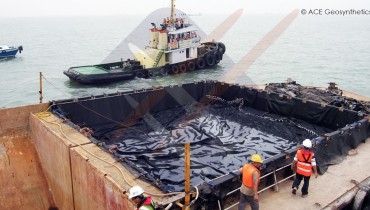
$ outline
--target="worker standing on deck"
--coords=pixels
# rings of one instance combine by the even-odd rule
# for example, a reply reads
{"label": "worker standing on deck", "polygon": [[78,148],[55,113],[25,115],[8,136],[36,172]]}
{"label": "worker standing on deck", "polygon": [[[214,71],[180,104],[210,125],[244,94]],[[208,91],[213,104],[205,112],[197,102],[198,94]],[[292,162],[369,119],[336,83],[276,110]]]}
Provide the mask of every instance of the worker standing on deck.
{"label": "worker standing on deck", "polygon": [[252,210],[258,210],[259,208],[258,195],[258,187],[260,180],[260,172],[259,168],[260,168],[262,161],[263,163],[261,156],[257,154],[253,154],[250,159],[251,163],[247,164],[245,164],[240,170],[241,175],[242,173],[242,184],[240,190],[240,199],[239,203],[238,210],[244,210],[248,202],[249,202]]}
{"label": "worker standing on deck", "polygon": [[296,195],[296,191],[297,191],[302,180],[304,178],[304,182],[303,186],[301,190],[302,193],[302,197],[306,197],[308,194],[309,181],[312,173],[312,168],[316,179],[318,175],[317,172],[316,162],[315,159],[314,154],[310,149],[312,148],[312,144],[311,140],[307,139],[306,138],[303,142],[303,148],[298,150],[294,158],[291,168],[294,170],[296,169],[296,177],[293,183],[292,188],[292,194]]}
{"label": "worker standing on deck", "polygon": [[149,196],[146,197],[143,195],[144,191],[140,186],[135,186],[130,189],[129,199],[131,199],[137,206],[136,210],[154,210],[154,207],[152,203],[152,198]]}

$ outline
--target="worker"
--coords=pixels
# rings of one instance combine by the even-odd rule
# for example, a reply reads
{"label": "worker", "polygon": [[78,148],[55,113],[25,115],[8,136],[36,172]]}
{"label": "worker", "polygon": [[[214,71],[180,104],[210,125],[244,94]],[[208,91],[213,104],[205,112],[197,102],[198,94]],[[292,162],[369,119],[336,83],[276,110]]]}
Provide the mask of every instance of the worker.
{"label": "worker", "polygon": [[309,181],[312,173],[312,168],[316,179],[318,175],[317,172],[316,161],[314,155],[314,154],[310,149],[312,148],[312,144],[311,140],[307,139],[306,138],[303,142],[303,148],[298,150],[295,156],[291,167],[293,171],[296,170],[296,176],[292,186],[292,194],[296,195],[296,191],[297,191],[302,180],[303,179],[304,179],[304,183],[302,189],[301,188],[302,196],[302,197],[306,197],[308,194]]}
{"label": "worker", "polygon": [[252,210],[257,210],[259,209],[259,205],[258,198],[259,200],[258,191],[258,187],[260,180],[260,167],[263,161],[260,155],[256,154],[255,154],[251,156],[250,161],[252,163],[246,164],[239,170],[242,175],[242,184],[240,190],[240,199],[239,203],[238,210],[244,210],[248,202],[249,202]]}
{"label": "worker", "polygon": [[130,189],[129,199],[130,199],[137,205],[136,210],[154,210],[154,207],[152,203],[152,198],[149,196],[146,197],[143,195],[144,191],[140,186],[135,186]]}

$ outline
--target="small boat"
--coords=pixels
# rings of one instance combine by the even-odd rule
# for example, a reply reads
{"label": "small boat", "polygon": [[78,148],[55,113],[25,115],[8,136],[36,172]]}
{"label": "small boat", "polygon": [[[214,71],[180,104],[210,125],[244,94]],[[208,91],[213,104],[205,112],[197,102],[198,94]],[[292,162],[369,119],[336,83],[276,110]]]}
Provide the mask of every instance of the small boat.
{"label": "small boat", "polygon": [[17,48],[12,46],[13,47],[11,47],[4,45],[0,45],[0,59],[5,58],[11,57],[15,57],[15,56],[19,50],[19,53],[21,53],[23,49],[22,45]]}
{"label": "small boat", "polygon": [[170,74],[174,74],[183,73],[216,65],[221,61],[226,50],[225,44],[219,42],[211,41],[205,42],[201,42],[201,38],[198,33],[198,29],[183,18],[175,18],[174,9],[174,0],[171,0],[171,16],[159,21],[163,24],[151,23],[150,35],[149,46],[146,46],[144,50],[138,49],[133,59],[121,60],[120,62],[108,63],[96,65],[71,67],[63,73],[72,80],[85,84],[92,84],[112,82],[117,81],[134,79],[135,77],[142,78],[147,78],[155,76],[164,76]]}

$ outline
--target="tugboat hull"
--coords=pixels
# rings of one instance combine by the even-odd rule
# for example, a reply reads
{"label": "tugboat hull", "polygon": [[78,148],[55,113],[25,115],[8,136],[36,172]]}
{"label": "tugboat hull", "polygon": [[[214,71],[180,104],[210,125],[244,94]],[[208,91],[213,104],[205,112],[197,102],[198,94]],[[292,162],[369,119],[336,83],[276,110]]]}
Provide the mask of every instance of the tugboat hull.
{"label": "tugboat hull", "polygon": [[128,73],[124,72],[114,73],[96,74],[92,75],[79,75],[72,73],[68,71],[65,71],[64,74],[70,78],[72,80],[78,82],[82,84],[98,84],[114,82],[133,79],[136,75],[133,73]]}
{"label": "tugboat hull", "polygon": [[200,57],[173,64],[167,64],[164,66],[152,68],[145,68],[137,61],[128,59],[127,61],[118,62],[87,66],[72,67],[63,73],[72,80],[84,84],[97,84],[114,82],[134,79],[135,77],[140,78],[149,78],[155,76],[163,76],[188,72],[189,71],[199,70],[216,65],[221,61],[226,50],[225,45],[220,42],[210,42],[202,44],[206,47],[198,49],[198,56]]}

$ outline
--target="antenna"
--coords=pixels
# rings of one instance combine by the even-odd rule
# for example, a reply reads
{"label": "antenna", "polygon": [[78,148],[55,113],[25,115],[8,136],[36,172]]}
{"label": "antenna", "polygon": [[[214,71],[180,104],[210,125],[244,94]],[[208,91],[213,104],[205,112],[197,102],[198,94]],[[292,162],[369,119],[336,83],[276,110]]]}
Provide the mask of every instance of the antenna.
{"label": "antenna", "polygon": [[175,0],[171,0],[171,12],[170,21],[169,25],[172,25],[174,23],[174,19],[175,11],[174,12],[175,3],[174,5]]}

